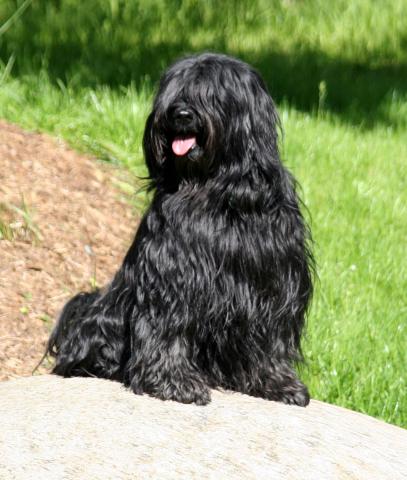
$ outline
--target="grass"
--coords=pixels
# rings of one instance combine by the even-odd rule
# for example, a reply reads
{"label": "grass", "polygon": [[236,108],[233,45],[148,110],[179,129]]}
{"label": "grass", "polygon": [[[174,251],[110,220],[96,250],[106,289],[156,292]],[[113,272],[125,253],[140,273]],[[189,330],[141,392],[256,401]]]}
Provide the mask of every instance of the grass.
{"label": "grass", "polygon": [[44,2],[33,1],[24,12],[16,16],[17,6],[22,10],[28,0],[1,0],[0,5],[0,22],[8,26],[0,39],[0,56],[6,64],[11,58],[14,74],[19,75],[45,69],[52,80],[78,87],[106,85],[113,87],[134,83],[138,87],[157,80],[162,69],[175,58],[186,53],[208,49],[236,54],[260,69],[277,101],[287,100],[298,109],[308,111],[318,104],[320,83],[324,82],[327,88],[325,107],[353,122],[372,122],[382,115],[381,106],[394,91],[406,95],[407,59],[405,23],[407,8],[406,0],[364,0],[327,2],[323,0],[229,0],[224,2],[195,0],[86,0],[51,0]]}
{"label": "grass", "polygon": [[0,240],[5,240],[12,241],[14,238],[14,233],[12,227],[11,228],[10,214],[8,206],[3,204],[0,204]]}
{"label": "grass", "polygon": [[406,426],[406,378],[403,366],[407,364],[406,344],[407,336],[405,291],[407,287],[407,267],[405,259],[407,204],[407,183],[405,174],[407,155],[405,132],[396,133],[382,127],[371,131],[360,130],[325,119],[316,120],[294,111],[288,111],[286,121],[286,157],[303,184],[306,201],[311,212],[320,277],[309,322],[308,339],[304,346],[309,368],[304,377],[317,397]]}
{"label": "grass", "polygon": [[18,239],[22,239],[29,240],[36,244],[42,240],[42,236],[33,218],[33,213],[22,196],[19,206],[8,203],[0,202],[0,240],[5,240],[12,241]]}
{"label": "grass", "polygon": [[[29,128],[43,130],[62,137],[80,150],[94,153],[97,157],[120,164],[138,175],[145,174],[141,148],[141,138],[155,83],[163,66],[184,53],[209,49],[238,55],[252,63],[261,71],[278,103],[285,131],[283,158],[300,181],[304,198],[311,214],[319,276],[304,348],[308,364],[301,374],[316,398],[367,413],[407,428],[406,368],[407,318],[407,266],[405,259],[407,204],[406,166],[407,162],[407,45],[403,19],[407,14],[407,4],[403,0],[305,1],[258,1],[222,2],[222,15],[217,2],[168,1],[164,2],[90,0],[86,2],[63,0],[33,3],[0,37],[0,53],[3,63],[0,73],[0,116]],[[4,0],[0,6],[0,18],[9,18],[25,2]]]}
{"label": "grass", "polygon": [[0,89],[1,104],[0,108],[1,116],[31,129],[40,129],[62,137],[80,150],[91,152],[100,158],[115,163],[121,163],[138,175],[142,176],[146,174],[143,161],[141,142],[145,119],[151,103],[151,90],[144,88],[137,89],[132,85],[113,90],[106,86],[94,88],[88,87],[77,89],[65,86],[61,81],[54,86],[44,71],[37,76],[28,76],[16,79],[9,78]]}

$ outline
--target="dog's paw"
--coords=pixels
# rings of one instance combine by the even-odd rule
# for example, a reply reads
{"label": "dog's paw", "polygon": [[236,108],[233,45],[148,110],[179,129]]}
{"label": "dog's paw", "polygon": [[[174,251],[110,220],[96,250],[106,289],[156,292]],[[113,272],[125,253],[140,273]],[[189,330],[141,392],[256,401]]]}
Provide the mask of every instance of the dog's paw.
{"label": "dog's paw", "polygon": [[197,405],[205,405],[211,402],[211,396],[209,388],[201,381],[194,378],[189,378],[183,377],[183,380],[178,379],[178,381],[165,379],[159,379],[155,378],[155,383],[153,384],[146,382],[144,384],[140,384],[135,377],[131,383],[131,388],[135,394],[140,394],[147,393],[149,395],[162,400],[171,400],[187,404],[195,403]]}
{"label": "dog's paw", "polygon": [[202,406],[210,403],[211,399],[210,390],[202,383],[192,380],[188,380],[177,384],[167,384],[165,388],[158,392],[155,392],[153,395],[164,400],[173,400],[178,402],[187,404],[194,403]]}
{"label": "dog's paw", "polygon": [[295,378],[290,379],[286,377],[284,383],[277,383],[274,378],[259,395],[260,396],[269,400],[277,401],[289,405],[295,405],[304,407],[308,405],[310,401],[310,396],[307,387],[302,382]]}
{"label": "dog's paw", "polygon": [[304,407],[308,405],[310,401],[310,396],[307,388],[302,384],[302,388],[290,389],[281,393],[280,401],[286,404],[300,406]]}

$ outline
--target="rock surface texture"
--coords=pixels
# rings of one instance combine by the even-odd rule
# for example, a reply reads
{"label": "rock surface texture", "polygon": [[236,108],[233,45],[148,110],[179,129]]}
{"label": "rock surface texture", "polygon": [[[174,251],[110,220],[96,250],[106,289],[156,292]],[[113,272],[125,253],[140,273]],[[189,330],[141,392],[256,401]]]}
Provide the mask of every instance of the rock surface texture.
{"label": "rock surface texture", "polygon": [[290,406],[229,392],[212,391],[212,403],[204,407],[162,401],[146,396],[136,396],[118,383],[98,379],[84,378],[65,379],[49,375],[43,375],[0,383],[0,479],[72,480],[89,479],[95,480],[169,479],[376,479],[396,480],[407,477],[407,431],[352,411],[315,401],[306,408]]}

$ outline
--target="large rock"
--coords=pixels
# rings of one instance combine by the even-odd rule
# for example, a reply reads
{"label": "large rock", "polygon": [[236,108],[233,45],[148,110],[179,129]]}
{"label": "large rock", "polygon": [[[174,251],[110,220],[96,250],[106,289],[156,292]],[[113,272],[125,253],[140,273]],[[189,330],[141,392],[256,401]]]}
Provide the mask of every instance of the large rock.
{"label": "large rock", "polygon": [[233,393],[213,392],[213,402],[208,406],[202,407],[162,401],[146,396],[136,396],[117,383],[97,379],[81,378],[67,379],[46,375],[0,383],[0,479],[70,480],[123,479],[319,479],[378,479],[395,480],[407,477],[407,431],[351,411],[315,401],[308,408],[293,407]]}

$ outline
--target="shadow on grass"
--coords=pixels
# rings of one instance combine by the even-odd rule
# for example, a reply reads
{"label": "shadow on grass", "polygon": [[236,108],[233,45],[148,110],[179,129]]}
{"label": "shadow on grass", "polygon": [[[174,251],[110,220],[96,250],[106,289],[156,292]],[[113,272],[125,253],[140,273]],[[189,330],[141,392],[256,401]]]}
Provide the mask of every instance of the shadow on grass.
{"label": "shadow on grass", "polygon": [[[36,73],[45,67],[52,81],[60,79],[74,87],[108,85],[113,88],[133,82],[136,86],[155,83],[166,66],[180,56],[205,50],[217,51],[236,55],[255,66],[262,74],[277,102],[286,101],[297,109],[310,112],[321,108],[339,116],[342,120],[368,127],[377,122],[392,123],[383,105],[395,92],[402,97],[407,94],[407,64],[398,63],[376,66],[378,58],[364,58],[361,62],[329,57],[322,51],[301,49],[287,53],[271,49],[253,52],[243,46],[227,49],[227,33],[222,18],[214,17],[213,11],[185,6],[176,0],[168,0],[165,7],[155,8],[141,2],[129,2],[121,6],[120,2],[111,0],[109,10],[106,2],[91,0],[79,8],[74,0],[49,0],[33,4],[29,12],[0,41],[0,56],[5,64],[12,54],[16,57],[13,74]],[[171,20],[171,14],[184,8],[183,14],[184,29]],[[208,25],[202,24],[202,18],[210,13],[212,17],[206,20]],[[198,43],[194,35],[198,30],[202,33]],[[233,2],[226,2],[229,9],[233,7]],[[239,21],[236,12],[233,20]],[[11,6],[10,0],[4,0]]]}
{"label": "shadow on grass", "polygon": [[383,103],[391,98],[396,93],[401,96],[407,94],[407,64],[375,67],[365,63],[352,62],[338,58],[330,58],[321,52],[313,51],[302,52],[294,55],[286,55],[279,52],[270,51],[257,55],[248,55],[243,51],[240,56],[246,60],[252,62],[264,75],[273,96],[279,101],[285,100],[299,110],[310,111],[321,109],[329,111],[338,116],[343,120],[369,127],[378,122],[392,123],[383,107]]}

